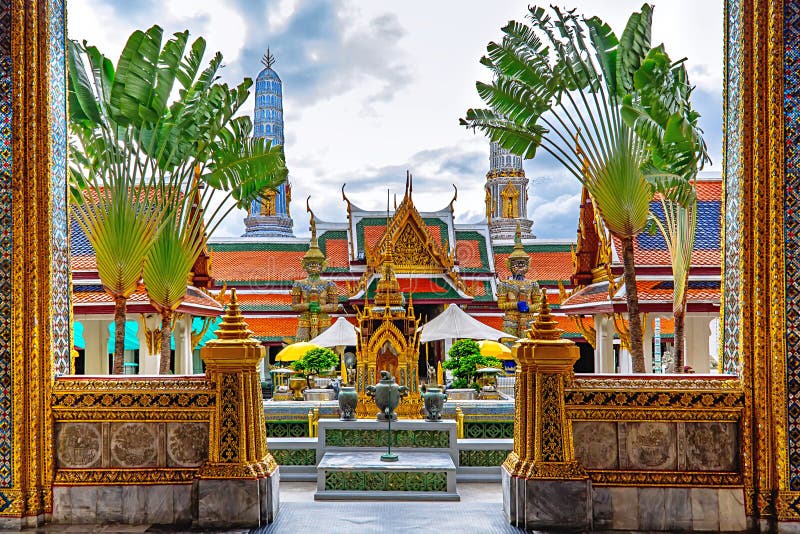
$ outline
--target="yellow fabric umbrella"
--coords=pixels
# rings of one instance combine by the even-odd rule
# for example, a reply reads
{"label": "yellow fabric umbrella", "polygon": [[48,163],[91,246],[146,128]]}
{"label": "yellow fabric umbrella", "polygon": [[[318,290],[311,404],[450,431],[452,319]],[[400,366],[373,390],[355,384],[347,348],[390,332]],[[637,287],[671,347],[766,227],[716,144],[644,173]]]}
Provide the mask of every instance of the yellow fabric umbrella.
{"label": "yellow fabric umbrella", "polygon": [[284,347],[276,356],[276,362],[292,362],[301,359],[309,350],[316,348],[323,348],[316,344],[307,342],[298,342]]}
{"label": "yellow fabric umbrella", "polygon": [[502,343],[490,340],[482,340],[478,342],[481,355],[486,356],[491,356],[503,360],[513,360],[511,349]]}

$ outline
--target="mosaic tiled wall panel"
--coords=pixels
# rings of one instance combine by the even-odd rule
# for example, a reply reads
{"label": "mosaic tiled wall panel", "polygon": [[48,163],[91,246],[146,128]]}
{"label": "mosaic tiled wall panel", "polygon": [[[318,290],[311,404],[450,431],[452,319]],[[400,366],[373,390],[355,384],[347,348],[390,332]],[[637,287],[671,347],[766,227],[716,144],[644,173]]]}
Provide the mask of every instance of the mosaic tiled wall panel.
{"label": "mosaic tiled wall panel", "polygon": [[[12,152],[12,64],[11,41],[11,5],[9,0],[0,0],[0,487],[7,488],[12,487],[12,452],[13,448],[12,431],[12,400],[11,307],[11,295],[12,275],[11,262],[12,240],[11,194]],[[0,493],[0,512],[7,506],[8,500]]]}
{"label": "mosaic tiled wall panel", "polygon": [[738,342],[740,328],[741,258],[741,216],[742,132],[742,114],[741,101],[743,92],[741,85],[744,81],[743,70],[743,12],[740,0],[726,0],[726,49],[724,109],[723,123],[725,132],[723,149],[724,153],[724,197],[725,205],[724,218],[723,295],[722,312],[724,319],[722,351],[723,372],[738,375],[740,371],[740,358]]}
{"label": "mosaic tiled wall panel", "polygon": [[800,6],[795,2],[786,2],[784,16],[784,119],[785,149],[785,232],[784,236],[786,248],[787,380],[787,433],[789,445],[789,478],[790,490],[800,491],[800,146],[800,51]]}
{"label": "mosaic tiled wall panel", "polygon": [[49,88],[49,111],[52,130],[50,151],[52,248],[51,265],[52,345],[54,361],[54,370],[56,374],[68,374],[70,370],[71,331],[70,326],[70,301],[71,285],[69,269],[68,240],[68,220],[66,194],[66,141],[65,32],[65,0],[48,0],[48,31],[49,55],[48,59],[50,83]]}

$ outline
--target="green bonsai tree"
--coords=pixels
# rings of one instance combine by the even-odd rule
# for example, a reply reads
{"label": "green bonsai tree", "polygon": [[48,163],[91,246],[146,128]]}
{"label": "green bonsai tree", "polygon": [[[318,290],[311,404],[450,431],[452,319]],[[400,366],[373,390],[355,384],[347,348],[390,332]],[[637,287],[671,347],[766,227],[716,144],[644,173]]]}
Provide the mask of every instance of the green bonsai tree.
{"label": "green bonsai tree", "polygon": [[475,380],[476,370],[483,367],[493,367],[502,368],[502,364],[499,359],[491,356],[485,356],[480,353],[480,347],[476,341],[468,339],[463,339],[455,342],[448,352],[449,358],[443,362],[442,366],[446,369],[451,370],[454,376],[452,387],[458,389],[476,386]]}
{"label": "green bonsai tree", "polygon": [[311,387],[309,379],[311,376],[316,375],[329,370],[339,363],[339,357],[333,350],[326,348],[315,348],[310,350],[300,359],[290,364],[293,369],[302,373],[306,379],[309,387]]}

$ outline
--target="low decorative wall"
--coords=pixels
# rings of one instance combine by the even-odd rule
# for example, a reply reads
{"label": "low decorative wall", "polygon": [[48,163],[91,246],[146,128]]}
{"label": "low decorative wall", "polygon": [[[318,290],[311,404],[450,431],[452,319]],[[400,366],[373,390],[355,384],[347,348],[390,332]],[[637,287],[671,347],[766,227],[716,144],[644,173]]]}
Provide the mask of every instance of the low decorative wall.
{"label": "low decorative wall", "polygon": [[701,376],[669,377],[659,376],[579,375],[565,389],[566,417],[572,421],[575,456],[588,473],[593,487],[593,520],[595,528],[633,530],[706,530],[745,531],[743,484],[740,457],[740,424],[744,407],[743,390],[737,378],[723,376]]}
{"label": "low decorative wall", "polygon": [[84,378],[58,377],[53,387],[52,406],[56,435],[53,521],[79,523],[111,522],[167,523],[172,524],[191,523],[191,485],[199,467],[208,457],[209,421],[216,402],[216,387],[202,377],[169,377],[146,379],[122,377]]}

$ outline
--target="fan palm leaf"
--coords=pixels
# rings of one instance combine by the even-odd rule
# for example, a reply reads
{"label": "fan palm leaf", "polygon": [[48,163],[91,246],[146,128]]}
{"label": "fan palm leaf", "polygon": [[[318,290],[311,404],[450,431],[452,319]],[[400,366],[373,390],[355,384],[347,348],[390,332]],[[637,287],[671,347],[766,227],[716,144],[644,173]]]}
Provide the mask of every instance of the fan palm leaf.
{"label": "fan palm leaf", "polygon": [[[188,32],[177,33],[165,41],[161,27],[135,31],[127,41],[116,67],[94,47],[70,41],[68,58],[71,146],[74,154],[69,171],[71,200],[77,205],[76,216],[98,254],[98,269],[103,285],[117,303],[117,338],[124,325],[124,299],[134,290],[143,275],[154,307],[170,314],[185,296],[188,274],[207,234],[211,233],[230,210],[227,198],[234,198],[233,207],[253,201],[284,181],[287,175],[282,148],[273,146],[267,141],[250,139],[252,127],[249,119],[234,117],[249,95],[252,80],[246,79],[232,88],[217,79],[223,57],[217,52],[203,70],[200,65],[207,45],[201,37],[189,45]],[[115,368],[122,355],[121,343],[116,343]],[[169,357],[169,332],[166,332],[166,352]]]}
{"label": "fan palm leaf", "polygon": [[540,7],[529,7],[529,25],[512,21],[503,28],[503,42],[489,44],[481,61],[494,75],[492,83],[476,83],[478,93],[490,109],[469,109],[461,124],[480,130],[509,151],[532,159],[541,148],[558,161],[588,189],[610,233],[622,240],[634,372],[644,372],[641,321],[639,317],[633,256],[633,239],[646,225],[654,188],[641,170],[647,159],[645,146],[621,118],[621,96],[633,87],[633,77],[650,48],[651,7],[645,5],[640,13],[632,15],[621,38],[617,39],[610,27],[596,18],[584,20],[573,12],[552,8],[552,16]]}

